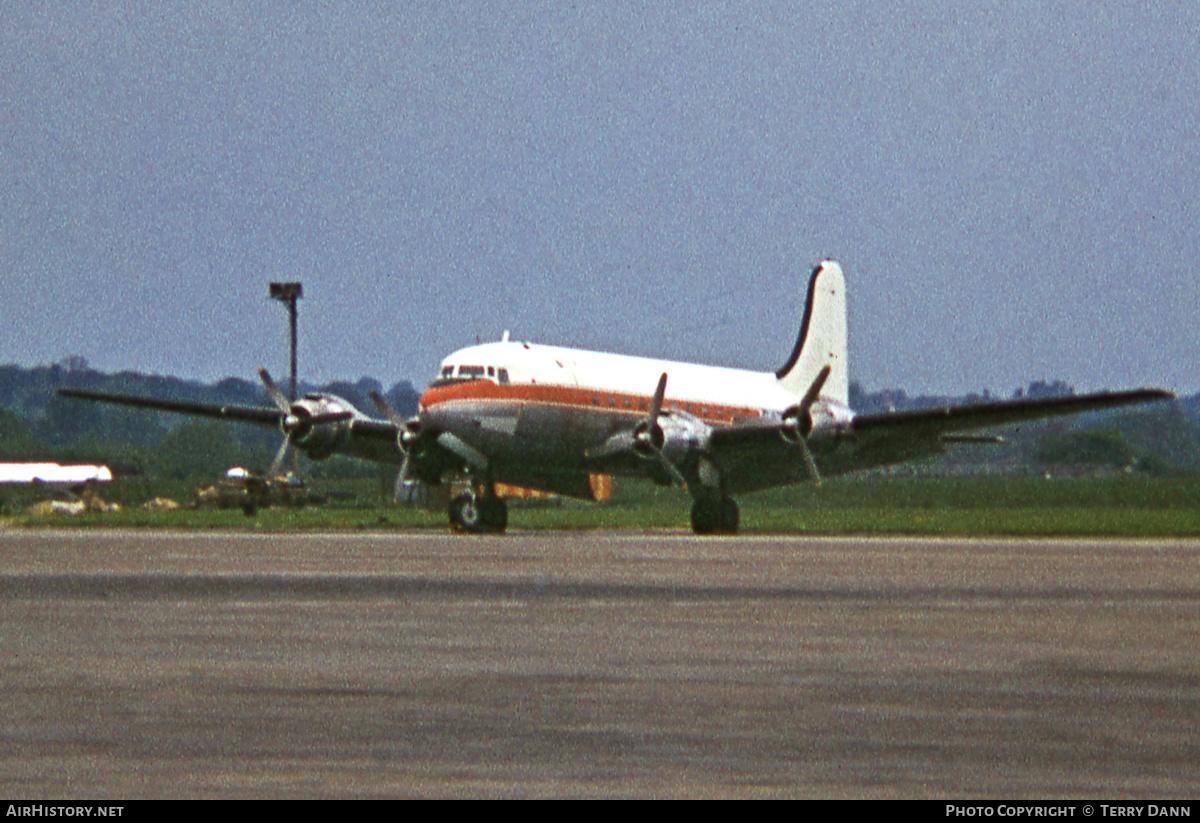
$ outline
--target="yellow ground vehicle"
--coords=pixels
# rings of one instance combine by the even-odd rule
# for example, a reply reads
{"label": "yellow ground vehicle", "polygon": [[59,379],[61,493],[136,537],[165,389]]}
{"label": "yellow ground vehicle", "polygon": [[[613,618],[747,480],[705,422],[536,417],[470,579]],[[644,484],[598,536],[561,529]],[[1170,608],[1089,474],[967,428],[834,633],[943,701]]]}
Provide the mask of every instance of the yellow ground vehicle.
{"label": "yellow ground vehicle", "polygon": [[268,478],[240,467],[233,467],[218,482],[198,489],[190,508],[213,507],[224,509],[239,508],[247,515],[254,515],[261,508],[272,506],[301,507],[320,501],[310,496],[303,481],[294,474]]}

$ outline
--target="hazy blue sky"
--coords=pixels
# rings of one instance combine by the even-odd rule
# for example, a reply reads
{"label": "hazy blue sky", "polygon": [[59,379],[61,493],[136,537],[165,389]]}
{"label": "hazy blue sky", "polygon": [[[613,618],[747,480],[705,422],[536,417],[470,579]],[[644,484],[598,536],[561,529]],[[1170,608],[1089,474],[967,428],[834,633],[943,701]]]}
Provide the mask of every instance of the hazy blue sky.
{"label": "hazy blue sky", "polygon": [[823,255],[840,259],[848,276],[851,375],[869,387],[942,392],[1009,391],[1034,379],[1060,378],[1086,389],[1156,385],[1188,394],[1200,390],[1200,2],[927,2],[885,11],[880,3],[446,3],[41,2],[0,0],[0,361],[36,365],[80,354],[101,370],[137,369],[212,380],[230,374],[252,379],[256,364],[285,372],[285,312],[266,298],[268,280],[302,279],[300,371],[305,378],[428,379],[448,351],[507,330],[530,340],[763,369],[777,368],[791,348],[807,272]]}

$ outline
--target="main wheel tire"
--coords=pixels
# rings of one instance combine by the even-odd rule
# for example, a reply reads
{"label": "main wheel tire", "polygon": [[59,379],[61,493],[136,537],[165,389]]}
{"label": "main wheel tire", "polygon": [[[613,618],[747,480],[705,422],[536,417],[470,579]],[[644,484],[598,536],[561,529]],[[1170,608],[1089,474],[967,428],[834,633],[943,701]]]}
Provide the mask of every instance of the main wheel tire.
{"label": "main wheel tire", "polygon": [[693,504],[691,511],[691,520],[693,532],[698,535],[721,534],[736,534],[739,523],[739,510],[736,502],[729,498],[697,499]]}
{"label": "main wheel tire", "polygon": [[698,535],[707,535],[715,533],[719,525],[719,513],[711,500],[698,499],[694,501],[691,510],[691,524],[694,533]]}
{"label": "main wheel tire", "polygon": [[719,532],[725,534],[736,534],[738,530],[740,515],[739,509],[737,504],[732,498],[724,498],[720,501],[719,508]]}
{"label": "main wheel tire", "polygon": [[506,530],[508,518],[507,504],[504,499],[493,496],[485,496],[479,500],[478,504],[482,511],[483,520],[487,530],[491,532],[502,533]]}

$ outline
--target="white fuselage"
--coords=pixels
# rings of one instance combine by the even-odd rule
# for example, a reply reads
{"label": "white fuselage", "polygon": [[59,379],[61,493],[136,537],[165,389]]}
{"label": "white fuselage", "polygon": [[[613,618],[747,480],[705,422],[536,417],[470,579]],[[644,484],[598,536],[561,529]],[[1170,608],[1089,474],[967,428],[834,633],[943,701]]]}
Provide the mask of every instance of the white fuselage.
{"label": "white fuselage", "polygon": [[644,411],[662,374],[669,375],[664,408],[681,408],[704,420],[719,423],[735,417],[778,417],[798,399],[780,386],[775,374],[519,342],[496,342],[458,350],[442,361],[439,376],[422,397],[421,408],[430,408],[450,398],[464,400],[476,393],[462,390],[447,392],[440,389],[465,385],[451,381],[480,379],[492,382],[506,396],[516,400],[577,406],[581,408]]}
{"label": "white fuselage", "polygon": [[[653,398],[662,375],[668,375],[659,420],[662,454],[689,476],[713,433],[724,428],[780,421],[797,408],[801,398],[784,388],[775,374],[518,342],[503,341],[461,349],[443,360],[438,378],[422,393],[420,416],[425,430],[452,434],[459,452],[472,458],[497,480],[585,497],[587,472],[651,477],[663,483],[662,462],[651,453],[635,454],[629,436],[648,424]],[[849,409],[823,400],[812,407],[813,418],[834,426],[851,420]]]}
{"label": "white fuselage", "polygon": [[[474,475],[571,494],[586,494],[579,483],[590,471],[648,477],[660,482],[685,482],[694,494],[709,495],[782,484],[817,475],[813,466],[798,470],[793,448],[776,449],[743,444],[718,454],[717,444],[740,438],[739,429],[756,429],[745,436],[777,444],[780,440],[830,441],[846,430],[853,417],[848,406],[844,281],[839,265],[824,260],[811,274],[797,341],[788,360],[775,374],[503,340],[462,349],[443,359],[438,376],[421,396],[419,429],[435,440],[441,450],[427,449],[421,456],[428,476],[464,466]],[[819,461],[830,450],[799,448],[802,465],[812,450]]]}

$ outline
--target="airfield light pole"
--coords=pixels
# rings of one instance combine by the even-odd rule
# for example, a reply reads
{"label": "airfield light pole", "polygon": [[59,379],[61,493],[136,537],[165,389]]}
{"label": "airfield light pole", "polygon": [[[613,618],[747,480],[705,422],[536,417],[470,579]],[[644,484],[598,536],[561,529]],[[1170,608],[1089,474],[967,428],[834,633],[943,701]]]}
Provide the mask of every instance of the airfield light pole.
{"label": "airfield light pole", "polygon": [[303,295],[302,284],[298,282],[270,282],[269,287],[269,298],[278,300],[287,305],[289,314],[290,370],[289,381],[290,387],[288,400],[295,403],[297,386],[297,302]]}

